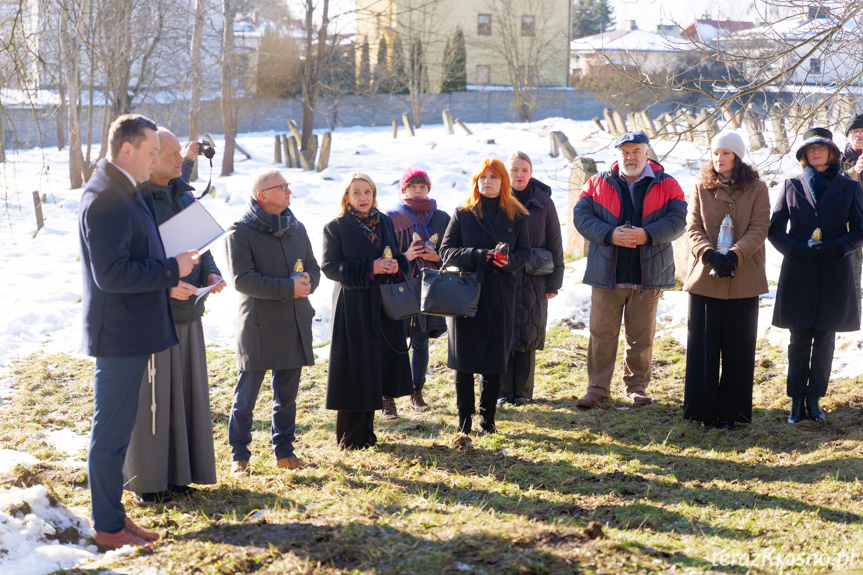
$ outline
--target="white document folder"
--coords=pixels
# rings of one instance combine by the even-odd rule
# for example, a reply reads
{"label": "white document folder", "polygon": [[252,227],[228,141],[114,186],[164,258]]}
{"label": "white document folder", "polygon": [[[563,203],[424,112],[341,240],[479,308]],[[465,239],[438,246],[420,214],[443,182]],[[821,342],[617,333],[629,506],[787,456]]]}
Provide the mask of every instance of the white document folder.
{"label": "white document folder", "polygon": [[202,253],[208,250],[213,244],[231,233],[224,230],[200,202],[196,201],[160,225],[159,229],[167,257],[172,257],[190,250],[197,250]]}

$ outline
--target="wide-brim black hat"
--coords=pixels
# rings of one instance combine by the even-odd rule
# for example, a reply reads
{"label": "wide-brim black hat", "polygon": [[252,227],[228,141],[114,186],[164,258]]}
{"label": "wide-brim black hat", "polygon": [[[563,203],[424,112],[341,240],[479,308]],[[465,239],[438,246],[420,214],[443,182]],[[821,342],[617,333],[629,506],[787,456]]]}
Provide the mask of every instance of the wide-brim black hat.
{"label": "wide-brim black hat", "polygon": [[799,162],[803,156],[806,147],[813,144],[821,144],[829,146],[836,151],[837,155],[842,155],[837,145],[832,141],[832,133],[830,130],[823,128],[813,128],[804,133],[804,141],[801,143],[796,152],[796,158]]}

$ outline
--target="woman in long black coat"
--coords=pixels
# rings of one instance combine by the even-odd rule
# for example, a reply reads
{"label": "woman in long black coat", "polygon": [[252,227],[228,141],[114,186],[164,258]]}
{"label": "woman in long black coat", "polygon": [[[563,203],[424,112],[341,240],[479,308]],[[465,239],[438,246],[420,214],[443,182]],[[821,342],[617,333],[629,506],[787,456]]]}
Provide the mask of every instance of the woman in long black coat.
{"label": "woman in long black coat", "polygon": [[550,275],[529,275],[525,269],[515,272],[516,298],[512,348],[506,372],[502,377],[498,406],[510,401],[514,405],[524,405],[533,399],[535,363],[536,350],[544,349],[547,319],[548,300],[556,296],[563,282],[564,268],[563,248],[560,223],[556,207],[551,197],[551,188],[532,177],[532,163],[528,155],[523,152],[515,152],[509,159],[508,166],[514,195],[528,211],[527,224],[531,248],[545,249],[551,252],[554,269]]}
{"label": "woman in long black coat", "polygon": [[[411,394],[411,375],[404,334],[404,321],[389,319],[383,311],[379,286],[404,276],[408,270],[408,262],[399,251],[392,223],[389,217],[376,210],[376,185],[368,175],[355,173],[348,177],[342,201],[342,214],[324,227],[322,272],[334,282],[332,317],[332,334],[325,408],[338,410],[336,426],[337,443],[345,448],[358,449],[377,444],[373,426],[374,412],[382,408],[382,396],[400,397]],[[386,246],[391,249],[393,257],[383,257]]]}
{"label": "woman in long black coat", "polygon": [[[447,265],[456,265],[464,271],[477,271],[482,283],[477,313],[473,318],[456,317],[449,326],[448,368],[454,369],[460,432],[467,434],[471,432],[471,415],[475,413],[474,374],[481,373],[480,426],[489,434],[495,431],[494,419],[501,376],[505,371],[512,343],[515,299],[515,281],[514,272],[524,267],[530,255],[526,217],[527,211],[512,195],[509,176],[504,163],[497,159],[485,159],[473,177],[471,193],[464,205],[454,213],[441,245],[442,258]],[[493,252],[499,242],[509,243],[510,252],[507,263],[494,261]]]}
{"label": "woman in long black coat", "polygon": [[[839,174],[839,151],[829,130],[816,128],[807,132],[796,156],[803,167],[803,175],[785,181],[784,189],[773,210],[768,239],[784,257],[779,278],[773,321],[774,326],[789,329],[787,393],[793,399],[788,423],[796,423],[802,420],[805,406],[809,418],[824,422],[825,417],[819,406],[819,399],[826,395],[837,331],[853,331],[859,329],[860,296],[856,291],[850,255],[863,246],[863,199],[859,183]],[[808,242],[820,230],[820,244]]]}

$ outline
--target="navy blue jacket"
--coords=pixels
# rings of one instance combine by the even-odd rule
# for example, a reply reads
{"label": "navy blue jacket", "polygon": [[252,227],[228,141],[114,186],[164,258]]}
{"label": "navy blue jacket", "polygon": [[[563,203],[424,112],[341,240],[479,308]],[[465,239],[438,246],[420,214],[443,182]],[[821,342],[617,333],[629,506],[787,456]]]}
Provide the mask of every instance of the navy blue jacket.
{"label": "navy blue jacket", "polygon": [[79,235],[83,276],[83,352],[96,357],[134,357],[158,352],[178,343],[169,297],[169,288],[176,286],[180,280],[177,259],[165,257],[152,206],[148,206],[127,177],[106,160],[102,160],[84,190],[79,211]]}
{"label": "navy blue jacket", "polygon": [[[783,256],[774,309],[773,325],[781,328],[798,329],[814,328],[826,331],[857,331],[860,326],[860,295],[855,285],[851,255],[863,246],[863,198],[859,182],[838,174],[822,194],[817,208],[804,178],[800,176],[785,181],[783,190],[777,199],[771,218],[768,239]],[[807,243],[816,228],[821,228],[823,241],[836,240],[846,253],[840,259],[821,259],[805,260],[792,256],[792,248],[795,243]]]}

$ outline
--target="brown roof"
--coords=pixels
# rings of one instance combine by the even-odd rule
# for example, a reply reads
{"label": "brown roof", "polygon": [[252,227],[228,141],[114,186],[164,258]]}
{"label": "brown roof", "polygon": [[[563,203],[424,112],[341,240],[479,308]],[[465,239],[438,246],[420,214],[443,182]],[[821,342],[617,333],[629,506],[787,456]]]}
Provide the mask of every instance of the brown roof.
{"label": "brown roof", "polygon": [[696,19],[693,23],[683,29],[683,33],[687,36],[691,38],[698,35],[698,25],[704,25],[710,26],[716,29],[731,33],[756,27],[754,23],[750,22],[726,20]]}

